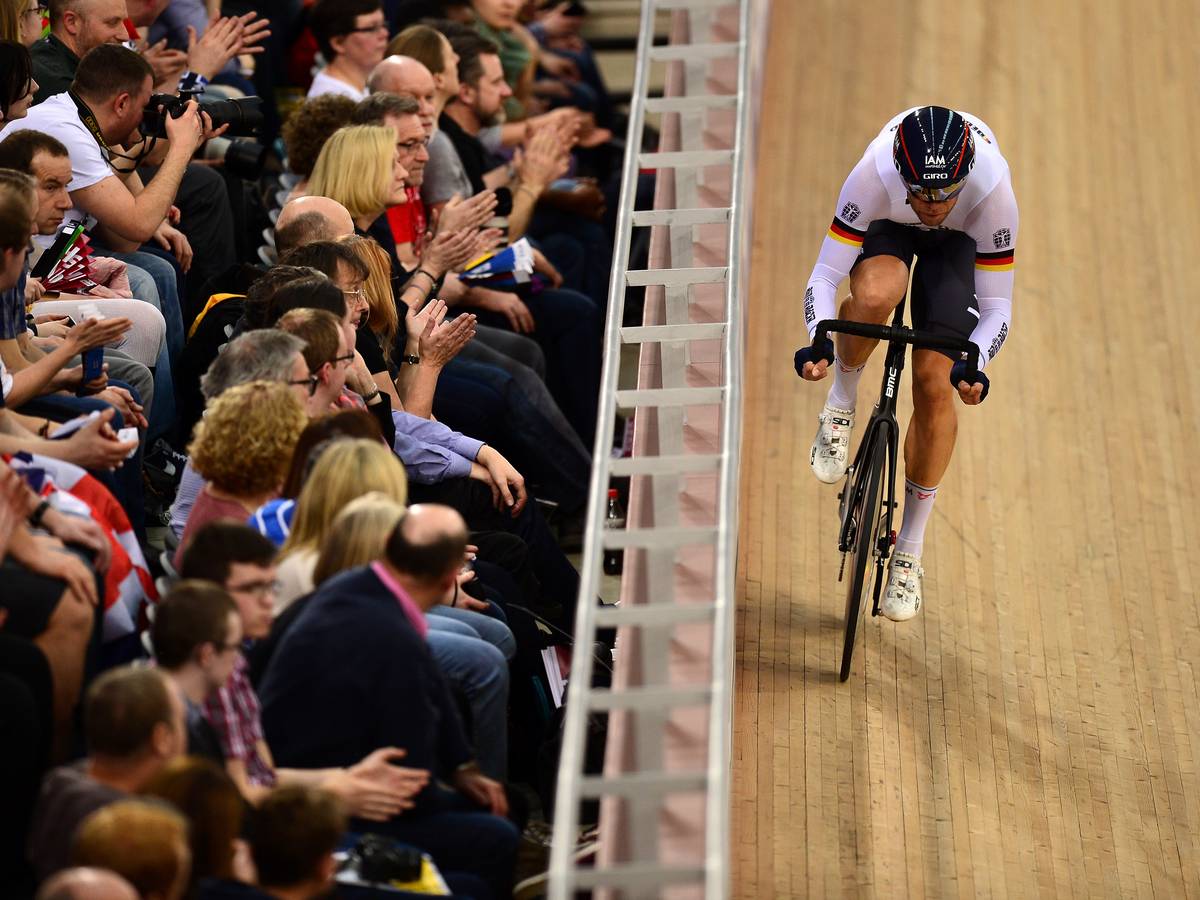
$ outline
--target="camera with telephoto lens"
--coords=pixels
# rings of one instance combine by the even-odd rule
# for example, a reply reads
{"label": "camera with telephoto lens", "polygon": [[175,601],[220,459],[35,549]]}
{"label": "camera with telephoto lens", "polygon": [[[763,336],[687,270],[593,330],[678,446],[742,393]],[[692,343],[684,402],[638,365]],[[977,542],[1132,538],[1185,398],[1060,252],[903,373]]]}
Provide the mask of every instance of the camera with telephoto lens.
{"label": "camera with telephoto lens", "polygon": [[353,872],[359,880],[372,884],[388,884],[394,882],[409,883],[419,881],[422,871],[422,855],[419,850],[376,834],[367,834],[362,837],[349,855],[342,868]]}
{"label": "camera with telephoto lens", "polygon": [[[254,141],[235,139],[254,136],[264,120],[261,98],[253,96],[201,103],[200,111],[208,115],[214,129],[228,124],[229,128],[223,136],[222,152],[217,156],[224,161],[226,170],[239,177],[253,181],[261,175],[267,155],[267,148]],[[182,117],[191,98],[188,94],[178,95],[154,94],[144,110],[140,132],[147,138],[166,138],[166,117]]]}
{"label": "camera with telephoto lens", "polygon": [[[226,137],[249,137],[254,135],[264,120],[261,97],[251,97],[207,102],[200,105],[200,111],[208,115],[214,129],[229,124]],[[183,115],[191,96],[185,95],[178,96],[163,94],[154,94],[143,111],[143,120],[140,130],[145,137],[166,138],[166,116],[177,118]]]}

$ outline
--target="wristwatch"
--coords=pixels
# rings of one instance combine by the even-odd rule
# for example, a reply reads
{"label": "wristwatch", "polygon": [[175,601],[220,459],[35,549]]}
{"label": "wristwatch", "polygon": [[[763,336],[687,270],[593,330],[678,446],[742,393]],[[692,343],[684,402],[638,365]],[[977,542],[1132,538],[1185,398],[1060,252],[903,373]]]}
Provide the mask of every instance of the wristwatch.
{"label": "wristwatch", "polygon": [[33,513],[31,513],[27,520],[32,527],[36,528],[40,528],[45,514],[51,506],[48,500],[43,498],[39,503]]}
{"label": "wristwatch", "polygon": [[401,364],[418,365],[420,362],[420,357],[415,354],[405,354],[400,357]]}

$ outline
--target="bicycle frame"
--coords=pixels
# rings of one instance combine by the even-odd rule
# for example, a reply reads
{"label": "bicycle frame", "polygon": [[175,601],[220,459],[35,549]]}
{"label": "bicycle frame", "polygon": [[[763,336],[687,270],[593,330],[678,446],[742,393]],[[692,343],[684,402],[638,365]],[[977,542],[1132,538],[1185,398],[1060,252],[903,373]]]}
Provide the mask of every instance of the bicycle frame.
{"label": "bicycle frame", "polygon": [[[871,528],[870,540],[881,539],[872,551],[877,571],[873,592],[872,616],[877,616],[883,569],[894,532],[893,519],[897,506],[895,478],[900,435],[896,412],[897,397],[905,364],[906,348],[947,350],[960,353],[967,363],[967,382],[974,380],[978,364],[978,348],[968,340],[917,332],[903,324],[905,300],[896,307],[890,327],[843,320],[822,320],[814,333],[813,345],[821,344],[828,333],[838,333],[888,341],[880,395],[865,430],[852,464],[847,470],[848,482],[841,495],[838,549],[844,554],[852,550],[864,534],[864,526]],[[886,441],[886,500],[883,505],[885,521],[880,535],[874,511],[864,511],[856,523],[854,515],[861,505],[867,479],[855,476],[872,457],[876,441]]]}

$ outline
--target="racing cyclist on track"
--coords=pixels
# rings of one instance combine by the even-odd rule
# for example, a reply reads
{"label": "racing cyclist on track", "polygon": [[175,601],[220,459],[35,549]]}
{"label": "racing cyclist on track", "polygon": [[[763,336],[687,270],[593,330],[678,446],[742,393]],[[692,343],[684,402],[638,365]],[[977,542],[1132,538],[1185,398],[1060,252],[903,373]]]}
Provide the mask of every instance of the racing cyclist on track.
{"label": "racing cyclist on track", "polygon": [[[912,273],[911,317],[916,330],[970,339],[979,349],[979,375],[972,385],[965,381],[965,363],[949,353],[919,349],[913,352],[913,412],[904,443],[906,478],[902,525],[889,566],[882,613],[896,622],[913,618],[921,607],[923,570],[920,564],[925,527],[954,447],[957,428],[954,394],[971,406],[986,398],[989,378],[981,372],[1003,346],[1010,328],[1018,213],[1007,164],[988,125],[973,115],[928,105],[897,115],[871,143],[845,182],[804,297],[804,314],[810,342],[819,321],[836,317],[867,323],[886,324],[906,293],[914,256],[920,258]],[[833,381],[811,451],[811,466],[819,481],[833,484],[847,472],[859,377],[877,341],[839,334],[836,343],[804,348],[796,354],[796,371],[809,381],[822,380],[832,369]],[[848,273],[851,293],[835,317],[835,291]]]}

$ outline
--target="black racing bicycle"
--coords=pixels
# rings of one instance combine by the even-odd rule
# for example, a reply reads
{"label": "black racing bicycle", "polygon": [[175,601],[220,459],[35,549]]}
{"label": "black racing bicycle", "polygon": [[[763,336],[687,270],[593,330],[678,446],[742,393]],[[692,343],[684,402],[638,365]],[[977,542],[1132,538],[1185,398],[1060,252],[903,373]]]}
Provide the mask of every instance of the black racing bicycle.
{"label": "black racing bicycle", "polygon": [[908,346],[961,353],[967,367],[966,382],[974,383],[978,364],[978,348],[968,340],[918,332],[903,324],[904,300],[897,307],[891,325],[874,325],[845,320],[821,320],[814,333],[813,346],[823,346],[828,333],[836,333],[888,341],[881,395],[864,430],[857,452],[846,473],[846,482],[838,496],[840,525],[837,545],[842,554],[839,582],[845,579],[847,553],[852,558],[846,597],[845,630],[839,680],[845,682],[849,677],[869,564],[874,559],[875,576],[872,599],[872,616],[879,616],[879,601],[894,540],[893,515],[896,509],[895,480],[900,433],[895,413],[898,392]]}

